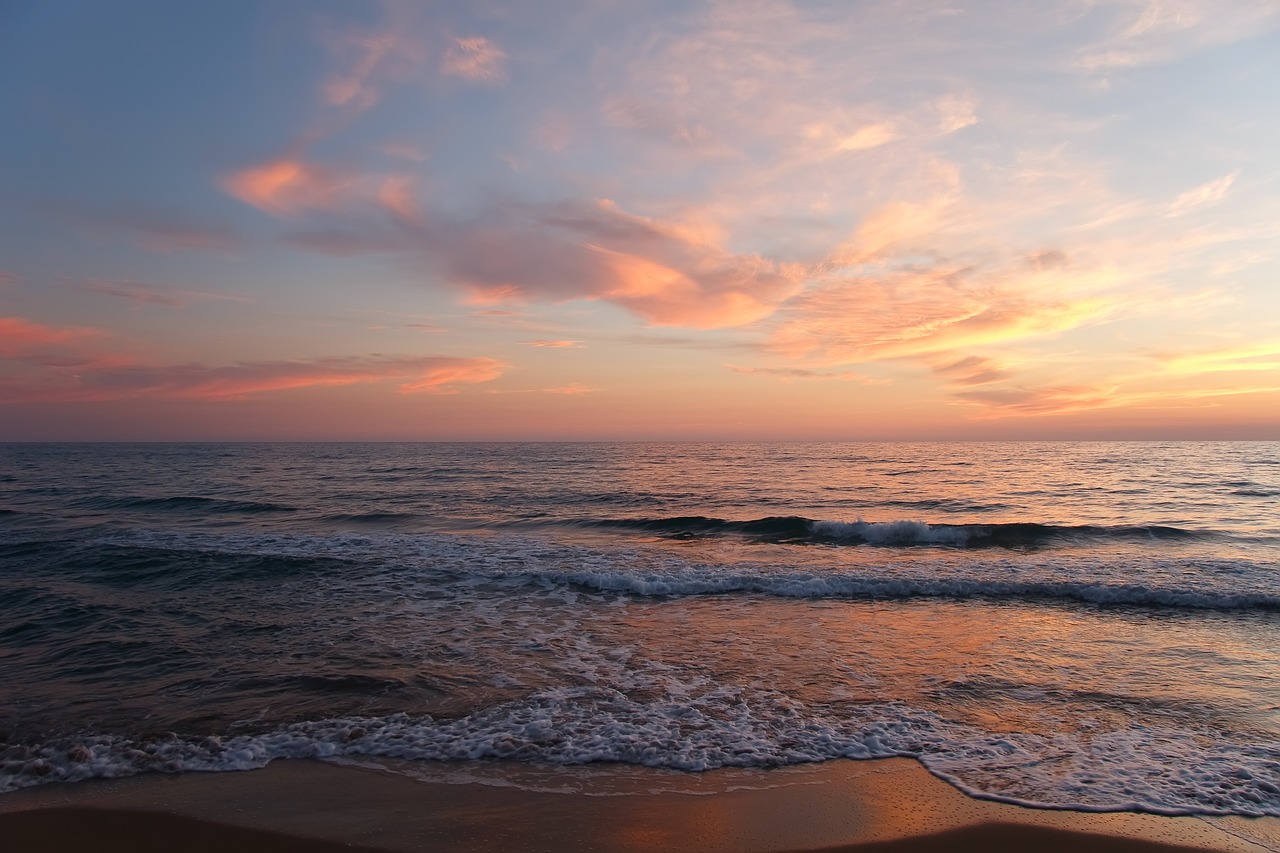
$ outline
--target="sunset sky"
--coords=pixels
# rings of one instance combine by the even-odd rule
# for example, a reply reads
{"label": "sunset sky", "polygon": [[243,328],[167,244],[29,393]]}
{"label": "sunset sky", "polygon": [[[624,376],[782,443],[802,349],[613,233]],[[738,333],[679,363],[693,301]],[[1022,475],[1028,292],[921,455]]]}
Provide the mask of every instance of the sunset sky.
{"label": "sunset sky", "polygon": [[1273,0],[1174,0],[726,2],[228,2],[0,0],[0,440],[1179,438],[1280,438],[1280,4]]}

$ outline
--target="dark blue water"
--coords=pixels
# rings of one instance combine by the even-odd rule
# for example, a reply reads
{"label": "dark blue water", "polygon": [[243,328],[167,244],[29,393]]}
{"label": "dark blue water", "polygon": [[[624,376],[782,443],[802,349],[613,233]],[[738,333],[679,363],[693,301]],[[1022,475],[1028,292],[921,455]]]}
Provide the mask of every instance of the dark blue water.
{"label": "dark blue water", "polygon": [[628,762],[688,771],[907,754],[969,793],[1032,804],[1185,813],[1280,815],[1280,445],[1273,443],[908,443],[896,444],[600,444],[0,445],[0,788],[148,771],[233,770],[292,756],[382,762],[402,773],[443,761]]}

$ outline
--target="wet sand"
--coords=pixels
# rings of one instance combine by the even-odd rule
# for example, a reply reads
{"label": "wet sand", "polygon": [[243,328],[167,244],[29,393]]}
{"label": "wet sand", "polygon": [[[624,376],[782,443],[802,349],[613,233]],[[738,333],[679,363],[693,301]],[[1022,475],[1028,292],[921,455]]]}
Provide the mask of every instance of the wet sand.
{"label": "wet sand", "polygon": [[893,759],[867,762],[845,761],[767,771],[718,771],[694,775],[627,767],[539,768],[507,764],[443,766],[428,770],[438,781],[419,781],[381,771],[304,761],[278,761],[261,770],[236,773],[160,775],[43,786],[0,796],[0,842],[11,851],[284,851],[288,853],[332,853],[339,850],[426,851],[735,851],[739,853],[833,850],[900,851],[948,850],[1116,851],[1193,850],[1280,851],[1280,818],[1226,819],[1036,810],[972,799],[931,776],[916,761]]}

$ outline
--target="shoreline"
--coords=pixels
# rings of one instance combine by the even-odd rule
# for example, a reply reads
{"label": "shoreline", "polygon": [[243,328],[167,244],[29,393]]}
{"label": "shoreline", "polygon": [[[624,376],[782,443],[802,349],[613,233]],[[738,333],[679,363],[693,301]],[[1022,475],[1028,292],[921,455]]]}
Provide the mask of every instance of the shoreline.
{"label": "shoreline", "polygon": [[1148,851],[1210,850],[1237,853],[1280,851],[1280,818],[1167,817],[1140,813],[1042,810],[971,798],[931,775],[913,759],[899,758],[867,761],[840,761],[755,771],[730,770],[691,774],[627,766],[545,767],[496,762],[414,767],[436,780],[424,781],[377,769],[304,760],[278,760],[259,770],[143,776],[40,786],[0,795],[0,834],[8,849],[54,851],[246,850],[333,853],[337,850],[462,853],[474,851],[720,851],[738,853],[797,853],[805,851],[1041,850]]}

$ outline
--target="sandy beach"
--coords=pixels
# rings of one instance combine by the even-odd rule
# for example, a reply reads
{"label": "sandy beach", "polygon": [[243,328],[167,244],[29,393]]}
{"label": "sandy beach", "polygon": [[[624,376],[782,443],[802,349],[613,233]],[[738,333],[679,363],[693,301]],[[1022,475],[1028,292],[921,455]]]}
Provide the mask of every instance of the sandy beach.
{"label": "sandy beach", "polygon": [[[696,775],[632,768],[542,768],[500,763],[487,764],[468,781],[422,781],[371,769],[306,761],[278,761],[261,770],[235,773],[155,775],[25,789],[0,798],[0,837],[14,851],[270,850],[321,853],[339,850],[426,851],[734,851],[738,853],[833,850],[1074,850],[1117,851],[1172,850],[1259,851],[1280,849],[1280,819],[1165,817],[1141,814],[1044,811],[972,799],[933,777],[913,760],[893,760],[840,762],[767,771],[719,771]],[[439,768],[441,780],[453,771],[446,765]]]}

